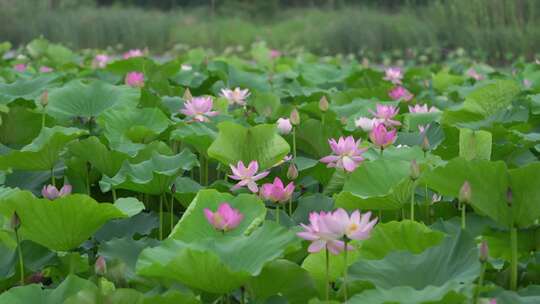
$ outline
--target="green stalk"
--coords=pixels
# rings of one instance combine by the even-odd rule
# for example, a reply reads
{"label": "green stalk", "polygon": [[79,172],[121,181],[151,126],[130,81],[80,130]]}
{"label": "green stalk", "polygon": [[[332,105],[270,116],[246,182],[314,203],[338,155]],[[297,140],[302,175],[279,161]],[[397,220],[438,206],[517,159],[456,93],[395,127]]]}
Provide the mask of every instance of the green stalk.
{"label": "green stalk", "polygon": [[510,276],[510,289],[515,291],[516,289],[517,291],[518,281],[518,249],[517,228],[515,227],[511,227],[510,230],[511,253]]}
{"label": "green stalk", "polygon": [[45,108],[42,114],[42,123],[41,125],[42,129],[45,128],[46,116]]}
{"label": "green stalk", "polygon": [[54,173],[54,167],[50,169],[51,173],[51,184],[55,187],[56,187],[56,183]]}
{"label": "green stalk", "polygon": [[276,213],[276,221],[278,225],[280,222],[280,208],[279,203],[276,207],[275,211]]}
{"label": "green stalk", "polygon": [[245,304],[245,289],[242,285],[241,290],[241,304]]}
{"label": "green stalk", "polygon": [[325,249],[326,271],[325,277],[326,289],[325,287],[326,295],[326,301],[329,301],[330,297],[330,284],[329,269],[330,265],[329,258],[329,251],[327,247]]}
{"label": "green stalk", "polygon": [[111,190],[113,198],[113,202],[116,202],[117,198],[117,196],[115,188],[112,188]]}
{"label": "green stalk", "polygon": [[347,262],[348,254],[347,245],[348,247],[348,241],[347,238],[344,242],[345,246],[344,255],[344,275],[343,282],[344,300],[346,301],[348,300],[348,296],[347,283],[348,276],[347,272],[348,266]]}
{"label": "green stalk", "polygon": [[292,217],[292,212],[293,214],[292,207],[292,199],[293,198],[289,199],[289,205],[288,203],[289,211],[289,216]]}
{"label": "green stalk", "polygon": [[17,245],[18,254],[19,258],[20,276],[20,283],[22,287],[25,283],[24,276],[24,262],[22,252],[21,243],[20,238],[18,232],[18,228],[15,228],[15,233]]}
{"label": "green stalk", "polygon": [[171,204],[170,211],[171,211],[170,216],[170,225],[171,233],[174,227],[174,195],[175,194],[171,193],[171,197],[170,206]]}
{"label": "green stalk", "polygon": [[296,150],[296,134],[295,136],[296,132],[296,127],[293,127],[292,132],[292,136],[293,152],[293,160],[296,160],[297,153]]}
{"label": "green stalk", "polygon": [[426,213],[426,220],[427,224],[430,224],[431,222],[431,203],[428,197],[428,188],[426,183],[425,188],[425,195]]}
{"label": "green stalk", "polygon": [[487,266],[487,262],[482,262],[480,274],[479,278],[478,283],[475,289],[473,301],[472,303],[475,304],[477,304],[480,291],[481,290],[483,286],[484,278]]}
{"label": "green stalk", "polygon": [[162,240],[163,240],[163,195],[160,195],[159,198],[159,239]]}
{"label": "green stalk", "polygon": [[411,197],[411,204],[410,215],[411,221],[415,221],[415,185],[413,182]]}
{"label": "green stalk", "polygon": [[464,202],[461,207],[461,227],[464,231],[466,228],[466,205]]}

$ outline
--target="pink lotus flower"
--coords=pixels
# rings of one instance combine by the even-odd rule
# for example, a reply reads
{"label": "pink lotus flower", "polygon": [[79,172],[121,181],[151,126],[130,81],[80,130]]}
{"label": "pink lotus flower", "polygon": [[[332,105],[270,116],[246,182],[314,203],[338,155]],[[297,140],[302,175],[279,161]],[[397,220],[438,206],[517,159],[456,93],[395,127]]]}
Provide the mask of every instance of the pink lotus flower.
{"label": "pink lotus flower", "polygon": [[42,73],[49,73],[54,71],[51,67],[45,66],[41,66],[39,70]]}
{"label": "pink lotus flower", "polygon": [[352,136],[345,137],[347,138],[340,137],[336,143],[336,139],[330,139],[329,144],[332,150],[333,154],[322,158],[320,161],[329,164],[326,166],[331,167],[342,168],[349,172],[354,171],[364,159],[361,155],[368,149],[357,148],[361,140],[356,141]]}
{"label": "pink lotus flower", "polygon": [[210,121],[208,117],[213,117],[218,115],[220,113],[217,111],[212,111],[213,102],[211,97],[193,97],[192,99],[188,100],[184,103],[184,108],[180,112],[196,121],[202,122],[206,122]]}
{"label": "pink lotus flower", "polygon": [[291,182],[285,187],[283,183],[280,178],[276,177],[272,183],[268,183],[264,184],[261,188],[260,195],[263,199],[271,201],[275,203],[283,203],[289,201],[292,196],[295,187],[293,182]]}
{"label": "pink lotus flower", "polygon": [[128,59],[134,57],[140,57],[144,56],[144,54],[142,50],[138,49],[133,49],[128,51],[123,54],[123,59]]}
{"label": "pink lotus flower", "polygon": [[369,238],[372,228],[376,224],[378,219],[376,218],[370,221],[371,212],[364,213],[363,215],[357,210],[352,213],[350,217],[344,209],[340,208],[332,213],[332,216],[326,218],[326,226],[333,232],[351,240],[364,240]]}
{"label": "pink lotus flower", "polygon": [[104,54],[97,54],[94,59],[92,64],[94,68],[105,68],[109,61],[110,61],[110,57],[108,55]]}
{"label": "pink lotus flower", "polygon": [[364,117],[360,117],[354,121],[357,128],[361,128],[363,130],[367,132],[371,131],[376,124],[381,123],[385,120],[383,120],[378,118],[370,118]]}
{"label": "pink lotus flower", "polygon": [[47,185],[43,187],[41,192],[43,197],[49,199],[49,200],[53,200],[60,197],[64,197],[72,193],[72,186],[68,184],[64,184],[62,188],[59,191],[55,186],[51,185]]}
{"label": "pink lotus flower", "polygon": [[370,137],[371,142],[376,146],[381,149],[383,149],[390,145],[394,143],[397,137],[396,132],[398,132],[394,129],[390,131],[387,130],[385,125],[383,124],[377,124],[371,132],[369,137]]}
{"label": "pink lotus flower", "polygon": [[466,73],[467,75],[468,76],[476,80],[477,81],[483,80],[484,78],[484,76],[483,75],[478,73],[475,69],[471,68],[469,69],[468,69]]}
{"label": "pink lotus flower", "polygon": [[[328,249],[332,254],[336,255],[345,250],[345,242],[341,240],[342,234],[334,232],[328,228],[326,223],[332,214],[321,211],[320,213],[311,212],[309,216],[310,225],[301,224],[304,231],[297,233],[297,236],[312,242],[308,248],[308,252],[312,253],[316,253],[324,249]],[[346,249],[353,250],[352,246],[348,245]]]}
{"label": "pink lotus flower", "polygon": [[220,96],[221,96],[227,99],[230,105],[238,104],[239,105],[245,105],[247,97],[249,97],[250,93],[248,89],[242,90],[238,87],[233,90],[229,89],[222,89],[221,92]]}
{"label": "pink lotus flower", "polygon": [[435,112],[440,111],[435,107],[428,107],[428,105],[426,104],[420,105],[419,104],[412,106],[408,106],[410,114],[411,113],[422,113]]}
{"label": "pink lotus flower", "polygon": [[204,212],[206,218],[211,225],[216,229],[225,232],[231,230],[235,228],[240,224],[244,217],[244,215],[237,210],[233,208],[226,202],[220,204],[216,212],[213,212],[209,209],[205,207]]}
{"label": "pink lotus flower", "polygon": [[389,81],[395,85],[398,85],[402,83],[403,74],[401,68],[397,67],[390,67],[392,68],[387,68],[385,71],[385,77],[382,79]]}
{"label": "pink lotus flower", "polygon": [[533,84],[531,80],[527,79],[524,79],[523,82],[523,86],[527,89],[531,88]]}
{"label": "pink lotus flower", "polygon": [[281,56],[283,54],[278,50],[273,49],[271,50],[270,51],[270,57],[271,59],[275,59]]}
{"label": "pink lotus flower", "polygon": [[401,86],[397,86],[390,90],[388,94],[391,99],[394,100],[399,100],[403,99],[405,101],[409,101],[414,97],[408,90]]}
{"label": "pink lotus flower", "polygon": [[399,121],[392,119],[398,114],[399,110],[396,106],[388,105],[377,104],[376,107],[376,112],[375,112],[370,109],[369,108],[369,112],[382,121],[385,125],[390,126],[398,126],[402,124]]}
{"label": "pink lotus flower", "polygon": [[14,70],[18,72],[25,72],[27,68],[27,65],[23,63],[19,63],[21,64],[17,64],[14,66]]}
{"label": "pink lotus flower", "polygon": [[125,84],[132,87],[143,87],[144,85],[144,74],[140,72],[128,72],[125,78]]}
{"label": "pink lotus flower", "polygon": [[247,186],[250,191],[254,193],[258,193],[258,187],[256,181],[260,180],[267,176],[271,172],[265,171],[257,174],[259,167],[257,161],[251,161],[246,169],[245,164],[241,161],[239,161],[236,166],[230,165],[233,174],[228,176],[235,180],[240,181],[230,189],[236,190],[242,187]]}
{"label": "pink lotus flower", "polygon": [[289,134],[292,130],[292,125],[289,118],[279,118],[277,121],[277,127],[280,134],[285,135]]}

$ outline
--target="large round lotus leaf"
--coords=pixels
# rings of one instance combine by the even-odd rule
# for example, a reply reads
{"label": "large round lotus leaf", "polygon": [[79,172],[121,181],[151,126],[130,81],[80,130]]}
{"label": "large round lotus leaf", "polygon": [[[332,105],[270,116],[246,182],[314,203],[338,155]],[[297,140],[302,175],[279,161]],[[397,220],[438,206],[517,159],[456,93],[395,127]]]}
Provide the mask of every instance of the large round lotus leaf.
{"label": "large round lotus leaf", "polygon": [[207,124],[203,123],[190,123],[180,122],[175,130],[171,132],[170,138],[191,145],[200,153],[206,154],[208,149],[217,136],[217,132],[213,129]]}
{"label": "large round lotus leaf", "polygon": [[516,292],[512,291],[499,289],[490,293],[490,297],[495,298],[498,304],[533,304],[540,303],[540,286],[536,285],[529,285],[529,286]]}
{"label": "large round lotus leaf", "polygon": [[110,150],[96,137],[93,136],[86,139],[77,141],[69,145],[69,150],[72,154],[85,161],[88,162],[100,172],[108,176],[114,176],[120,169],[123,163],[128,157],[128,155],[115,151]]}
{"label": "large round lotus leaf", "polygon": [[229,121],[218,124],[219,133],[216,139],[208,149],[209,156],[218,160],[226,165],[235,164],[239,161],[243,161],[246,164],[254,160],[258,161],[260,170],[269,168],[281,161],[289,152],[290,148],[287,142],[277,134],[276,126],[264,124],[248,128]]}
{"label": "large round lotus leaf", "polygon": [[439,246],[432,247],[419,254],[415,254],[405,251],[392,252],[380,260],[370,260],[361,258],[349,267],[349,281],[354,282],[369,282],[379,289],[387,290],[397,287],[410,287],[420,294],[425,289],[433,286],[443,288],[447,293],[453,290],[458,292],[473,283],[479,274],[480,264],[478,257],[478,250],[473,238],[467,234],[461,232],[456,235],[446,237]]}
{"label": "large round lotus leaf", "polygon": [[512,103],[513,99],[521,92],[520,86],[513,80],[497,80],[481,86],[477,88],[467,95],[464,104],[464,108],[472,112],[488,116],[495,114],[498,111],[505,108]]}
{"label": "large round lotus leaf", "polygon": [[360,256],[367,259],[382,259],[388,254],[395,251],[407,251],[418,254],[428,248],[436,245],[440,243],[444,237],[443,233],[432,230],[421,223],[408,220],[398,222],[394,221],[385,223],[377,224],[372,232],[371,237],[362,243],[360,251]]}
{"label": "large round lotus leaf", "polygon": [[336,206],[351,209],[374,210],[393,210],[401,208],[403,204],[409,201],[411,191],[410,170],[410,163],[405,161],[385,159],[381,159],[373,161],[365,162],[351,174],[347,178],[342,191],[336,198]]}
{"label": "large round lotus leaf", "polygon": [[43,289],[41,285],[35,284],[13,288],[5,292],[0,295],[0,303],[13,304],[26,304],[30,303],[49,304],[53,304],[64,303],[64,301],[82,291],[87,290],[95,292],[97,288],[92,282],[85,280],[73,275],[69,275],[60,285],[54,289]]}
{"label": "large round lotus leaf", "polygon": [[88,84],[83,83],[78,80],[74,80],[60,88],[54,89],[49,92],[49,102],[47,108],[47,114],[59,120],[68,120],[77,117],[98,117],[101,113],[110,108],[120,106],[135,107],[139,99],[139,90],[126,86],[116,86],[100,81],[94,81]]}
{"label": "large round lotus leaf", "polygon": [[99,125],[103,128],[103,132],[109,143],[110,148],[133,156],[140,150],[144,148],[144,144],[153,140],[159,134],[167,129],[169,125],[169,121],[163,112],[157,108],[146,108],[142,109],[136,108],[121,108],[107,111],[100,116],[97,121]]}
{"label": "large round lotus leaf", "polygon": [[[38,113],[34,110],[31,110],[25,107],[14,105],[9,107],[9,111],[6,113],[0,113],[0,142],[7,146],[23,146],[29,144],[40,132],[42,125],[42,114]],[[24,127],[20,126],[24,125]]]}
{"label": "large round lotus leaf", "polygon": [[535,162],[523,167],[509,170],[509,176],[510,188],[512,192],[512,206],[511,211],[514,224],[520,227],[526,227],[536,223],[534,222],[540,218],[540,162]]}
{"label": "large round lotus leaf", "polygon": [[198,164],[196,156],[186,148],[180,153],[172,156],[164,155],[154,152],[151,158],[136,164],[131,164],[126,160],[117,174],[113,177],[104,176],[100,182],[101,191],[108,191],[112,188],[131,190],[154,195],[158,195],[164,193],[169,190],[171,185],[178,175],[182,174],[185,170],[189,170]]}
{"label": "large round lotus leaf", "polygon": [[250,280],[248,284],[248,289],[258,301],[263,301],[275,295],[280,295],[288,300],[288,303],[295,304],[295,303],[302,304],[306,303],[311,299],[317,297],[317,292],[313,281],[308,272],[295,263],[285,260],[276,260],[266,265],[258,276]]}
{"label": "large round lotus leaf", "polygon": [[32,100],[38,98],[51,84],[57,77],[49,75],[45,76],[41,76],[33,79],[21,79],[9,84],[0,83],[0,104],[7,104],[19,98],[23,99]]}
{"label": "large round lotus leaf", "polygon": [[0,212],[6,216],[10,216],[16,211],[21,221],[21,226],[20,230],[23,238],[31,240],[52,250],[65,251],[76,248],[85,241],[104,224],[111,219],[127,217],[124,213],[111,204],[97,202],[87,195],[75,194],[51,201],[34,197],[30,192],[21,191],[6,198],[0,206]]}
{"label": "large round lotus leaf", "polygon": [[86,131],[74,128],[67,128],[59,126],[49,128],[43,128],[38,136],[30,144],[25,146],[20,150],[11,150],[8,154],[0,156],[0,169],[39,170],[51,170],[55,165],[60,155],[59,154],[66,144],[76,138],[87,133]]}
{"label": "large round lotus leaf", "polygon": [[333,138],[338,138],[342,135],[340,123],[333,121],[327,121],[324,126],[319,120],[313,119],[307,119],[298,126],[296,131],[297,149],[314,157],[319,158],[330,154],[330,147],[328,143],[328,139]]}
{"label": "large round lotus leaf", "polygon": [[478,130],[478,131],[467,129],[460,129],[459,138],[459,156],[468,160],[476,159],[491,160],[492,142],[492,135],[489,131]]}
{"label": "large round lotus leaf", "polygon": [[175,227],[171,233],[170,237],[178,240],[182,240],[187,242],[194,241],[208,237],[218,237],[221,233],[213,228],[208,222],[204,214],[204,209],[207,208],[213,211],[217,210],[219,205],[224,202],[228,202],[232,207],[239,210],[245,217],[238,227],[226,234],[229,235],[242,235],[260,224],[264,219],[266,215],[266,209],[264,204],[257,196],[249,194],[241,194],[236,197],[227,193],[221,193],[212,189],[200,190],[184,213],[182,218]]}
{"label": "large round lotus leaf", "polygon": [[373,304],[386,304],[390,303],[395,304],[462,304],[467,299],[463,295],[452,290],[456,285],[448,284],[443,286],[429,286],[421,290],[418,290],[408,286],[401,286],[388,289],[374,289],[365,291],[360,294],[357,294],[346,303],[350,304],[362,304],[366,303]]}
{"label": "large round lotus leaf", "polygon": [[160,278],[172,279],[190,287],[213,293],[224,294],[236,289],[248,282],[250,278],[259,275],[264,266],[269,262],[278,258],[283,255],[285,250],[296,238],[295,234],[272,222],[267,222],[248,236],[230,236],[224,235],[213,238],[209,238],[189,243],[172,239],[165,240],[160,246],[146,249],[142,252],[137,263],[137,271],[138,275]]}

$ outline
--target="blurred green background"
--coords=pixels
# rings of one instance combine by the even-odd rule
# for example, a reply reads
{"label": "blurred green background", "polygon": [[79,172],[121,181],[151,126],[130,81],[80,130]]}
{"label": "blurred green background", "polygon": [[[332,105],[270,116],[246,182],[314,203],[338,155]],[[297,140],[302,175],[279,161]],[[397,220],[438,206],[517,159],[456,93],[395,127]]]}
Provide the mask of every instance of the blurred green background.
{"label": "blurred green background", "polygon": [[265,41],[270,47],[282,50],[302,49],[321,55],[338,53],[372,57],[381,52],[395,51],[399,54],[427,49],[441,54],[461,47],[478,59],[501,63],[512,61],[518,57],[533,58],[540,46],[540,0],[312,0],[85,0],[0,0],[0,41],[9,41],[16,46],[24,44],[41,35],[52,41],[62,43],[72,48],[105,48],[109,46],[120,49],[148,47],[153,53],[192,47],[207,47],[217,51],[240,50],[258,41]]}

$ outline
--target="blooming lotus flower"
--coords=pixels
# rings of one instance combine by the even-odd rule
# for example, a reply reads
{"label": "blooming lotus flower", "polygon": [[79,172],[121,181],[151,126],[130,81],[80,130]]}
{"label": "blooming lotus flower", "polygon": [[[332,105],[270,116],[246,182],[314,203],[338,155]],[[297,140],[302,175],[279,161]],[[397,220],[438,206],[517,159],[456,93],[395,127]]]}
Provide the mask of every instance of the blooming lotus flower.
{"label": "blooming lotus flower", "polygon": [[261,186],[260,196],[266,200],[271,201],[275,203],[283,203],[289,201],[293,193],[295,187],[293,182],[291,182],[285,187],[283,183],[280,178],[276,177],[272,183],[267,183]]}
{"label": "blooming lotus flower", "polygon": [[428,107],[428,105],[426,104],[420,105],[419,104],[412,106],[408,106],[410,114],[411,113],[422,113],[435,112],[440,111],[435,107]]}
{"label": "blooming lotus flower", "polygon": [[476,80],[477,81],[483,80],[484,78],[484,76],[483,75],[478,73],[475,69],[471,68],[469,69],[468,69],[466,73],[467,75],[468,76]]}
{"label": "blooming lotus flower", "polygon": [[330,139],[329,144],[332,150],[333,154],[322,158],[320,161],[329,164],[326,166],[331,167],[342,168],[349,172],[354,171],[364,159],[361,155],[368,149],[357,148],[361,140],[356,141],[352,136],[345,137],[347,138],[340,137],[336,143],[336,139]]}
{"label": "blooming lotus flower", "polygon": [[18,72],[25,72],[27,68],[27,65],[23,63],[19,63],[21,64],[17,64],[14,66],[14,70]]}
{"label": "blooming lotus flower", "polygon": [[265,171],[257,174],[259,166],[257,161],[251,161],[247,168],[242,161],[238,161],[237,166],[230,165],[233,174],[228,176],[235,180],[240,181],[230,189],[236,190],[242,187],[247,186],[250,191],[254,193],[258,193],[258,187],[256,181],[262,179],[268,175],[270,171]]}
{"label": "blooming lotus flower", "polygon": [[376,107],[376,112],[375,112],[370,109],[369,108],[369,112],[382,121],[385,125],[390,126],[398,126],[402,124],[398,121],[392,119],[398,114],[399,110],[396,106],[388,105],[377,104]]}
{"label": "blooming lotus flower", "polygon": [[48,73],[53,72],[53,69],[47,66],[41,66],[39,70],[42,73]]}
{"label": "blooming lotus flower", "polygon": [[62,188],[59,191],[55,186],[51,185],[47,185],[43,187],[41,192],[43,197],[49,199],[49,200],[53,200],[60,197],[64,197],[72,193],[72,186],[68,184],[64,184]]}
{"label": "blooming lotus flower", "polygon": [[401,86],[398,86],[390,90],[388,94],[391,99],[395,100],[399,100],[403,99],[405,101],[409,101],[414,97],[408,90]]}
{"label": "blooming lotus flower", "polygon": [[364,117],[360,117],[355,120],[355,124],[357,128],[361,128],[363,130],[367,132],[371,131],[376,124],[381,123],[385,120],[383,120],[378,118],[370,118]]}
{"label": "blooming lotus flower", "polygon": [[250,93],[248,89],[242,90],[238,87],[233,90],[229,89],[222,89],[221,92],[220,96],[221,96],[227,99],[230,105],[238,104],[239,105],[245,105],[247,97],[249,97]]}
{"label": "blooming lotus flower", "polygon": [[281,56],[282,53],[278,50],[273,49],[271,50],[270,51],[270,57],[271,59],[275,59]]}
{"label": "blooming lotus flower", "polygon": [[394,143],[397,137],[396,132],[396,130],[394,129],[390,131],[387,130],[385,125],[381,123],[381,124],[376,125],[371,132],[369,136],[370,139],[372,143],[376,146],[381,149],[383,149],[390,145]]}
{"label": "blooming lotus flower", "polygon": [[293,127],[292,126],[290,119],[286,118],[279,118],[277,121],[277,126],[279,133],[284,135],[289,134],[292,130]]}
{"label": "blooming lotus flower", "polygon": [[138,49],[133,49],[128,51],[123,54],[123,59],[128,59],[134,57],[142,57],[144,54],[142,50]]}
{"label": "blooming lotus flower", "polygon": [[[315,253],[320,251],[326,248],[331,253],[336,255],[345,250],[345,242],[341,240],[342,234],[334,232],[328,228],[326,223],[329,217],[332,217],[332,214],[321,211],[320,213],[312,212],[309,216],[310,225],[301,224],[303,231],[296,234],[301,238],[312,242],[308,248],[308,252]],[[346,249],[353,250],[352,246],[348,245]]]}
{"label": "blooming lotus flower", "polygon": [[363,215],[357,210],[352,213],[350,217],[344,209],[340,208],[333,212],[331,216],[325,218],[326,227],[333,232],[344,236],[351,240],[364,240],[369,238],[371,230],[378,220],[377,218],[370,221],[371,212],[364,213]]}
{"label": "blooming lotus flower", "polygon": [[216,111],[212,111],[213,102],[211,97],[195,97],[186,101],[184,104],[184,109],[181,110],[181,114],[182,113],[196,121],[203,122],[208,122],[210,117],[216,116],[220,113]]}
{"label": "blooming lotus flower", "polygon": [[94,59],[92,64],[94,68],[105,68],[109,61],[110,61],[110,57],[108,55],[104,54],[97,54]]}
{"label": "blooming lotus flower", "polygon": [[132,87],[143,87],[144,85],[144,74],[139,72],[128,72],[125,78],[125,84]]}
{"label": "blooming lotus flower", "polygon": [[385,77],[382,79],[389,81],[395,85],[398,85],[402,83],[401,81],[403,77],[403,74],[401,69],[397,67],[390,67],[392,68],[387,68],[385,71]]}
{"label": "blooming lotus flower", "polygon": [[243,219],[244,215],[237,210],[233,208],[226,202],[220,204],[216,212],[213,212],[209,209],[205,207],[204,212],[206,218],[211,225],[216,229],[225,232],[233,229],[237,227]]}

